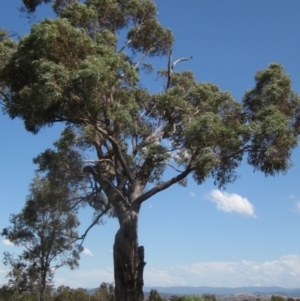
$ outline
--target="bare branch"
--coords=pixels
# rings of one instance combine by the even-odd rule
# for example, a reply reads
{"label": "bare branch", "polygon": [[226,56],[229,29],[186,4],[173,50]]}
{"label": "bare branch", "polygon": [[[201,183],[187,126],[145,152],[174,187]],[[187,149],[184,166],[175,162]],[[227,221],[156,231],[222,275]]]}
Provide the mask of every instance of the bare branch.
{"label": "bare branch", "polygon": [[171,63],[172,57],[172,49],[171,49],[169,54],[168,63],[168,76],[167,81],[166,90],[168,90],[171,84],[171,80],[172,72],[173,71]]}
{"label": "bare branch", "polygon": [[149,52],[145,52],[147,53],[143,53],[137,63],[135,64],[134,69],[137,69],[140,64],[144,58],[148,55]]}
{"label": "bare branch", "polygon": [[111,159],[101,159],[99,160],[84,160],[83,163],[95,163],[108,162],[112,164],[113,166],[113,163]]}
{"label": "bare branch", "polygon": [[140,30],[144,24],[146,22],[144,21],[142,22],[141,22],[139,26],[137,28],[132,38],[127,41],[122,47],[119,51],[120,54],[128,45],[130,45],[135,38],[137,34]]}
{"label": "bare branch", "polygon": [[83,235],[77,238],[74,239],[77,240],[82,240],[81,245],[80,243],[81,247],[88,233],[100,220],[104,215],[108,213],[108,211],[111,209],[108,205],[107,208],[103,211],[97,215],[97,216],[91,224],[86,230]]}
{"label": "bare branch", "polygon": [[166,122],[158,127],[155,132],[152,133],[144,139],[144,143],[150,143],[153,138],[157,137],[157,139],[161,139],[163,137],[164,131],[163,133],[163,129],[168,123],[168,121],[166,121]]}
{"label": "bare branch", "polygon": [[168,188],[172,185],[179,182],[181,180],[185,178],[189,173],[193,171],[193,167],[192,169],[189,165],[184,172],[174,177],[169,180],[158,185],[154,187],[145,193],[134,200],[136,203],[140,204],[148,199],[157,193]]}
{"label": "bare branch", "polygon": [[130,43],[131,45],[132,40],[133,39],[129,39],[123,46],[119,51],[120,54]]}
{"label": "bare branch", "polygon": [[170,88],[171,84],[171,80],[173,72],[174,69],[177,64],[183,61],[185,61],[189,60],[193,58],[193,55],[192,55],[189,57],[180,58],[176,60],[173,64],[171,63],[172,59],[172,50],[170,50],[168,61],[168,68],[167,81],[166,90],[168,90]]}
{"label": "bare branch", "polygon": [[[147,112],[150,116],[152,112],[156,109],[158,102],[156,101],[159,96],[159,94],[157,94],[156,96],[155,94],[154,100],[154,104],[152,108],[147,107],[146,103],[144,103],[145,106],[147,110],[145,110],[140,114],[139,119],[140,121],[141,119]],[[148,113],[147,111],[148,109]]]}
{"label": "bare branch", "polygon": [[172,165],[167,163],[166,165],[170,167],[174,170],[179,173],[183,173],[184,172],[176,168]]}
{"label": "bare branch", "polygon": [[176,65],[180,62],[189,60],[193,58],[193,55],[189,56],[191,57],[185,58],[181,58],[175,61],[172,65],[172,71]]}

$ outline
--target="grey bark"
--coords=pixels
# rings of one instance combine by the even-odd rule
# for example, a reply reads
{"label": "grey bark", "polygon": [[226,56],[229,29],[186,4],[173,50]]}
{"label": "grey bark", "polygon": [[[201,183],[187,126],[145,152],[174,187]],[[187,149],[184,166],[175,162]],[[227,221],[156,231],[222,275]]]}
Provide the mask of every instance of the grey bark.
{"label": "grey bark", "polygon": [[144,301],[143,288],[143,273],[145,264],[144,257],[144,247],[138,245],[138,211],[130,208],[119,218],[120,228],[116,234],[114,246],[114,264],[115,286],[116,301]]}

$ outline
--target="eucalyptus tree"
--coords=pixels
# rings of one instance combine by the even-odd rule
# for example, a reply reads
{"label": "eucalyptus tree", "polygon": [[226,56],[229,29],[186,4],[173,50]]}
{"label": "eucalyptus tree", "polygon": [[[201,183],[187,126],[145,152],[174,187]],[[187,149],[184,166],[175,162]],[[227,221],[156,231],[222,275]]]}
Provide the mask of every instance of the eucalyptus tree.
{"label": "eucalyptus tree", "polygon": [[[115,237],[114,250],[114,267],[116,300],[132,301],[143,300],[144,247],[138,245],[138,216],[142,204],[150,198],[175,184],[184,184],[189,175],[200,185],[211,176],[217,185],[222,186],[236,178],[236,170],[245,155],[248,163],[267,175],[274,175],[279,172],[285,172],[291,164],[290,158],[292,149],[297,145],[299,129],[299,96],[291,89],[291,81],[281,65],[273,64],[256,73],[254,88],[246,92],[242,102],[235,101],[231,94],[220,90],[215,84],[197,82],[191,71],[175,72],[176,65],[193,57],[184,57],[172,61],[173,36],[171,30],[163,27],[157,19],[157,8],[152,0],[23,0],[26,9],[32,13],[41,2],[51,2],[58,18],[44,20],[32,26],[30,34],[20,39],[16,49],[7,37],[2,39],[1,53],[6,53],[0,65],[1,96],[4,110],[11,118],[22,118],[27,130],[35,134],[42,128],[60,122],[75,136],[65,144],[82,155],[82,171],[90,176],[95,186],[100,190],[107,205],[111,206],[120,226]],[[166,61],[166,70],[156,70],[164,83],[164,90],[152,94],[142,81],[143,71],[154,72],[150,59],[163,56]],[[84,160],[87,150],[92,150],[89,160]],[[41,157],[50,159],[43,153]]]}
{"label": "eucalyptus tree", "polygon": [[89,301],[91,300],[91,296],[89,294],[86,290],[82,288],[72,289],[70,287],[61,285],[57,288],[55,293],[53,297],[53,301]]}
{"label": "eucalyptus tree", "polygon": [[156,289],[151,289],[149,296],[148,301],[163,301],[166,300],[162,298]]}
{"label": "eucalyptus tree", "polygon": [[46,286],[51,284],[56,270],[63,266],[67,266],[73,269],[78,267],[79,255],[82,250],[81,244],[75,242],[78,236],[76,229],[79,224],[76,213],[76,207],[72,206],[70,202],[66,202],[66,199],[71,197],[70,191],[66,192],[66,187],[60,183],[60,186],[46,178],[36,176],[33,181],[30,187],[30,193],[22,210],[19,214],[12,215],[10,219],[11,225],[3,230],[1,234],[16,246],[24,248],[22,252],[16,259],[11,253],[4,252],[4,263],[12,268],[8,274],[9,280],[9,285],[13,286],[21,293],[34,292],[35,288],[39,293],[39,300],[45,301]]}
{"label": "eucalyptus tree", "polygon": [[108,283],[102,282],[99,287],[93,294],[91,298],[91,301],[116,301],[115,295],[114,291],[115,291],[114,285],[110,283]]}
{"label": "eucalyptus tree", "polygon": [[44,301],[47,286],[51,285],[56,270],[64,265],[74,270],[79,266],[79,254],[83,249],[82,245],[89,228],[83,235],[79,236],[77,230],[79,223],[77,216],[79,208],[88,204],[94,209],[94,217],[90,227],[101,222],[103,214],[111,215],[112,207],[108,204],[100,190],[92,183],[88,174],[82,173],[81,155],[69,146],[75,137],[72,131],[65,129],[60,138],[54,145],[58,152],[48,149],[33,160],[39,167],[29,189],[30,192],[26,200],[25,206],[19,214],[12,215],[10,219],[11,226],[4,228],[1,234],[16,246],[23,248],[23,252],[16,258],[8,252],[4,252],[4,263],[12,268],[9,274],[9,285],[16,288],[20,294],[37,290],[40,300]]}

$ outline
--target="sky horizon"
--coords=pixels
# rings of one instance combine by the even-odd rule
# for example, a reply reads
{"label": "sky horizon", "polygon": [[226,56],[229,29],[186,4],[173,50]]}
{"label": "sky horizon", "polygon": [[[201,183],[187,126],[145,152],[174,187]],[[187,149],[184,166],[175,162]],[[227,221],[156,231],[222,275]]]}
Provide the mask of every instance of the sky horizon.
{"label": "sky horizon", "polygon": [[[300,184],[300,154],[298,146],[293,152],[292,158],[294,165],[287,173],[265,178],[261,172],[255,172],[244,161],[238,169],[239,178],[233,183],[227,185],[226,190],[218,190],[211,179],[198,187],[190,176],[187,187],[174,186],[156,195],[142,205],[139,223],[139,243],[145,247],[145,265],[144,278],[145,286],[206,286],[219,287],[278,286],[288,288],[300,288]],[[246,1],[234,0],[221,1],[213,0],[196,0],[174,1],[156,0],[160,22],[172,30],[175,38],[173,59],[193,55],[193,59],[178,65],[177,70],[192,70],[199,82],[213,82],[223,90],[231,92],[235,99],[241,101],[244,93],[253,87],[255,73],[274,62],[281,63],[292,79],[294,91],[300,94],[300,19],[298,15],[300,10],[300,1],[294,0],[287,1],[259,0]],[[43,129],[37,136],[26,132],[22,123],[19,119],[11,120],[0,112],[0,148],[1,206],[0,231],[9,225],[9,215],[20,211],[24,204],[35,169],[32,159],[58,139],[62,126],[58,125]],[[117,220],[108,219],[105,224],[92,229],[84,243],[85,250],[81,256],[80,268],[74,271],[62,268],[57,271],[54,280],[55,286],[66,285],[73,287],[96,288],[103,282],[113,282],[113,268],[112,251],[114,236],[118,228]],[[18,12],[21,0],[0,1],[0,28],[5,28],[22,36],[30,31],[28,20]],[[90,209],[80,212],[81,232],[88,226],[92,216]],[[6,251],[17,253],[21,251],[0,237],[0,254]],[[36,21],[52,15],[50,5],[44,5],[38,9]],[[5,284],[8,269],[4,266],[0,255],[0,285]],[[159,84],[154,81],[143,83],[154,91],[159,93]],[[158,66],[167,66],[166,58],[157,61]]]}

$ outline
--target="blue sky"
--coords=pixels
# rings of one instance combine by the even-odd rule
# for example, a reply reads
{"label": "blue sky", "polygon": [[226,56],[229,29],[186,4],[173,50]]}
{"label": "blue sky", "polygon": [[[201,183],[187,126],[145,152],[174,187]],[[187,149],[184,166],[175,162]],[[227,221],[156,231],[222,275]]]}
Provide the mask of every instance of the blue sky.
{"label": "blue sky", "polygon": [[[287,174],[268,178],[244,164],[237,170],[240,176],[235,183],[228,185],[226,191],[218,191],[211,180],[198,187],[189,177],[187,187],[174,186],[144,203],[140,216],[139,235],[140,244],[145,245],[145,286],[171,286],[175,285],[236,287],[243,286],[267,286],[300,287],[300,153],[297,147],[292,156],[294,165]],[[175,37],[174,59],[181,57],[193,55],[193,59],[178,66],[178,70],[192,69],[199,81],[216,83],[223,90],[229,90],[237,100],[241,100],[245,91],[253,87],[255,71],[266,68],[272,62],[282,63],[292,78],[294,90],[300,94],[300,17],[300,0],[254,0],[250,1],[232,0],[223,1],[211,0],[157,0],[160,22],[172,29]],[[26,132],[20,119],[11,121],[7,116],[0,115],[0,200],[1,208],[0,229],[9,225],[9,215],[21,211],[35,167],[31,159],[51,145],[59,136],[61,127],[57,126],[50,129],[44,129],[36,136]],[[80,262],[80,269],[71,272],[66,269],[57,270],[55,285],[65,284],[74,287],[96,287],[103,281],[113,282],[112,244],[118,225],[116,220],[107,220],[106,224],[93,229],[84,244],[85,250]],[[29,31],[28,21],[15,9],[20,5],[20,0],[0,1],[0,26],[23,35]],[[0,245],[0,255],[3,251],[20,252],[1,238]],[[82,232],[92,216],[88,209],[81,213]],[[161,88],[158,83],[148,79],[144,84],[157,93]],[[7,270],[0,257],[0,284],[4,283]],[[38,10],[37,19],[52,15],[48,6]],[[157,65],[165,68],[166,60],[158,60]]]}

